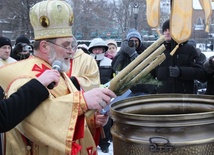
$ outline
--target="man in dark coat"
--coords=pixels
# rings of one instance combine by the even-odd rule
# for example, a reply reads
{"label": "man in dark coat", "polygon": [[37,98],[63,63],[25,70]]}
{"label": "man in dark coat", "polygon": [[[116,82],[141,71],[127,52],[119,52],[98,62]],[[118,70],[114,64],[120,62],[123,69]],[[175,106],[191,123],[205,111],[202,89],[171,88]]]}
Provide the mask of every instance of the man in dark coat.
{"label": "man in dark coat", "polygon": [[11,57],[17,60],[17,61],[29,58],[30,56],[30,54],[31,56],[33,52],[33,48],[31,44],[29,39],[26,36],[22,35],[18,37],[15,42],[15,45],[11,53]]}
{"label": "man in dark coat", "polygon": [[112,66],[115,72],[116,71],[120,71],[124,68],[140,54],[146,49],[143,44],[142,41],[141,35],[140,34],[137,30],[133,29],[131,29],[128,33],[125,40],[121,43],[121,47],[116,56],[115,57],[112,62]]}
{"label": "man in dark coat", "polygon": [[[133,29],[131,29],[127,34],[126,39],[121,43],[121,47],[117,54],[113,60],[112,62],[112,66],[113,70],[117,73],[123,69],[131,62],[140,54],[146,49],[142,42],[142,38],[140,34],[137,30]],[[152,85],[137,84],[131,88],[132,93],[131,96],[141,95],[146,93],[147,94],[153,93],[154,89],[154,86]]]}
{"label": "man in dark coat", "polygon": [[196,80],[203,81],[206,75],[205,71],[203,68],[202,64],[197,62],[196,60],[198,56],[196,49],[191,45],[186,42],[183,43],[179,45],[179,47],[173,56],[170,55],[170,53],[175,46],[176,45],[175,41],[171,38],[169,25],[170,21],[168,19],[163,25],[162,30],[165,37],[165,43],[166,49],[164,52],[165,56],[166,54],[166,59],[159,66],[154,69],[153,74],[157,79],[158,80],[162,82],[162,86],[161,84],[157,89],[157,93],[178,93],[193,94],[194,92],[194,80]]}

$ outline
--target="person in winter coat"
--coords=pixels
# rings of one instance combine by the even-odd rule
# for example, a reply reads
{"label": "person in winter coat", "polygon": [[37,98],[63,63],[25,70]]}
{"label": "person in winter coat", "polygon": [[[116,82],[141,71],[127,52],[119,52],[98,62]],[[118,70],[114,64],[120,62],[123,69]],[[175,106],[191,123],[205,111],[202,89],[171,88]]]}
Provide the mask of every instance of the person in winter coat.
{"label": "person in winter coat", "polygon": [[[0,36],[0,67],[8,64],[16,62],[16,60],[11,57],[10,56],[12,49],[11,41],[10,39],[6,37]],[[0,135],[0,155],[1,155],[2,150],[1,147],[2,149],[1,145],[1,141],[3,141],[2,136],[3,138],[3,134],[1,132]],[[1,87],[0,85],[0,101],[4,96],[4,92],[2,88]],[[1,110],[4,112],[6,111],[3,111],[7,109],[6,108]],[[5,116],[1,116],[2,119]],[[4,102],[3,100],[2,102]]]}
{"label": "person in winter coat", "polygon": [[[121,47],[117,54],[113,60],[112,63],[112,67],[114,71],[115,72],[117,73],[123,69],[128,65],[140,54],[146,49],[142,42],[142,38],[140,34],[137,30],[133,29],[129,29],[131,30],[127,33],[126,39],[121,43]],[[155,87],[154,85],[144,84],[136,84],[136,85],[131,88],[130,88],[132,92],[129,96],[134,96],[146,94],[150,94],[155,92]]]}
{"label": "person in winter coat", "polygon": [[112,66],[114,71],[120,71],[124,68],[140,54],[146,49],[143,44],[142,42],[142,38],[140,34],[137,30],[133,29],[131,29],[128,33],[125,40],[121,43],[121,47],[117,54],[112,62]]}
{"label": "person in winter coat", "polygon": [[21,60],[26,59],[32,55],[33,51],[33,49],[29,39],[23,35],[21,35],[16,39],[15,44],[15,46],[12,51],[11,53],[11,57],[17,60],[17,61]]}
{"label": "person in winter coat", "polygon": [[206,57],[204,53],[201,52],[200,48],[197,48],[196,45],[197,44],[195,40],[193,39],[189,39],[187,43],[195,47],[198,54],[198,58],[196,58],[196,60],[197,62],[202,64],[206,61]]}
{"label": "person in winter coat", "polygon": [[[189,39],[187,43],[191,45],[196,48],[197,54],[198,54],[198,58],[195,59],[196,62],[202,65],[203,65],[206,60],[206,58],[205,54],[202,53],[200,49],[201,48],[197,48],[196,45],[197,44],[195,40],[193,39]],[[201,92],[197,91],[206,87],[206,83],[204,82],[205,81],[201,82],[197,80],[195,80],[194,83],[194,94],[197,94]]]}
{"label": "person in winter coat", "polygon": [[183,43],[179,45],[179,47],[173,56],[170,55],[170,53],[175,46],[176,44],[174,40],[171,37],[169,24],[171,23],[168,19],[167,21],[165,21],[162,27],[162,31],[164,36],[165,36],[165,45],[166,49],[164,52],[166,58],[159,66],[154,69],[153,74],[157,79],[158,80],[162,82],[162,86],[161,84],[157,89],[157,93],[178,93],[193,94],[194,92],[194,80],[196,80],[203,81],[206,75],[205,70],[204,70],[202,65],[195,60],[198,58],[198,54],[195,48],[191,45],[186,42]]}
{"label": "person in winter coat", "polygon": [[16,60],[14,58],[10,57],[10,56],[12,49],[11,41],[10,39],[6,37],[0,36],[0,66],[1,66],[11,63],[16,62]]}
{"label": "person in winter coat", "polygon": [[214,95],[214,88],[213,90],[214,86],[214,56],[210,56],[212,57],[208,58],[203,65],[203,66],[207,73],[208,74],[207,79],[207,86],[205,94],[210,95]]}
{"label": "person in winter coat", "polygon": [[[108,47],[104,40],[100,38],[94,38],[89,45],[89,49],[90,55],[96,60],[99,70],[100,74],[100,78],[101,84],[104,84],[110,81],[113,77],[113,71],[111,65],[112,60],[111,59],[104,56],[106,52],[108,49]],[[105,134],[105,138],[101,137],[99,142],[99,146],[100,146],[102,152],[107,153],[109,152],[109,149],[111,137],[110,129],[112,126],[113,122],[111,118],[109,117],[107,124],[103,127],[104,129]]]}
{"label": "person in winter coat", "polygon": [[108,50],[106,51],[105,56],[113,60],[117,52],[117,47],[118,49],[117,42],[115,40],[109,39],[111,40],[107,40],[106,43],[108,47]]}
{"label": "person in winter coat", "polygon": [[112,60],[104,56],[106,52],[108,49],[108,47],[104,40],[100,38],[94,38],[89,45],[88,51],[89,51],[91,56],[95,59],[98,65],[100,73],[100,78],[101,84],[104,84],[110,81],[113,77],[113,72],[111,64]]}

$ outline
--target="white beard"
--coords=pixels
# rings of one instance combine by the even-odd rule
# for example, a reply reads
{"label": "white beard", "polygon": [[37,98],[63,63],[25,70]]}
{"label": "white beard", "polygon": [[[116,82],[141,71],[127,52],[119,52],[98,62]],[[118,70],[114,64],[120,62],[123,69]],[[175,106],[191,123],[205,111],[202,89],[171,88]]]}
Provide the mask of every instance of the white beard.
{"label": "white beard", "polygon": [[71,61],[67,62],[62,59],[57,58],[56,51],[53,49],[52,48],[49,54],[49,63],[50,61],[52,65],[53,63],[53,62],[57,60],[61,62],[62,64],[61,72],[62,70],[62,72],[66,72],[69,71],[70,67],[70,62]]}

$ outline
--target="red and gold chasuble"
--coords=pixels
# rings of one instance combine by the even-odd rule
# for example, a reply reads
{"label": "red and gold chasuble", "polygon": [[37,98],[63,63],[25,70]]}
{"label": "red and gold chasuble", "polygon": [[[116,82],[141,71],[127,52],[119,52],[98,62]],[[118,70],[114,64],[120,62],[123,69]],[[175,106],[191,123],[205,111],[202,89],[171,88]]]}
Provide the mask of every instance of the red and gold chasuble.
{"label": "red and gold chasuble", "polygon": [[[84,113],[87,109],[82,93],[77,91],[66,74],[63,72],[59,83],[53,90],[49,90],[50,94],[49,98],[39,105],[35,111],[13,129],[6,133],[6,155],[65,155],[63,154],[72,155],[96,155],[97,153],[93,138],[85,122]],[[37,77],[43,73],[46,69],[50,69],[52,67],[42,60],[34,57],[1,67],[0,72],[1,77],[0,84],[8,94],[8,96],[29,80]]]}
{"label": "red and gold chasuble", "polygon": [[[67,72],[68,77],[74,76],[77,79],[82,90],[86,91],[90,90],[94,88],[99,88],[100,86],[100,80],[99,69],[97,63],[94,58],[89,55],[85,53],[80,49],[79,50],[78,48],[73,57],[74,58],[70,60],[70,69],[68,73]],[[100,137],[100,128],[97,128],[96,125],[95,119],[95,115],[91,115],[91,116],[86,118],[87,124],[95,141],[96,144],[98,145]]]}

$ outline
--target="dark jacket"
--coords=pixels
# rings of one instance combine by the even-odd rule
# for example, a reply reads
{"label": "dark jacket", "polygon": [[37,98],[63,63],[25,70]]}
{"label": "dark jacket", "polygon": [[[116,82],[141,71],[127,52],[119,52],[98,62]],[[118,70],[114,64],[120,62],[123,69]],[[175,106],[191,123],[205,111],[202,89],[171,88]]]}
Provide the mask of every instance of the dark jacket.
{"label": "dark jacket", "polygon": [[205,70],[206,70],[208,76],[207,77],[207,86],[205,94],[210,95],[214,95],[214,64],[212,62],[212,58],[213,60],[214,56],[212,56],[207,60],[205,61],[204,66],[203,64]]}
{"label": "dark jacket", "polygon": [[[112,67],[115,72],[118,71],[120,71],[128,65],[131,61],[130,57],[129,56],[126,52],[119,50],[117,54],[113,60],[112,63]],[[146,49],[144,45],[142,44],[140,44],[140,47],[136,49],[137,53],[140,54]]]}
{"label": "dark jacket", "polygon": [[19,123],[26,117],[43,101],[48,98],[49,94],[48,90],[37,80],[33,79],[21,87],[7,99],[2,99],[0,102],[0,133],[8,131],[13,128]]}
{"label": "dark jacket", "polygon": [[[165,56],[166,54],[166,59],[157,67],[152,72],[154,76],[158,80],[162,82],[162,85],[158,87],[158,93],[178,93],[193,94],[194,92],[194,80],[196,80],[203,81],[204,76],[206,76],[206,73],[201,63],[198,63],[194,60],[199,57],[198,56],[196,49],[191,45],[190,45],[185,42],[185,43],[181,44],[173,56],[170,55],[171,49],[172,51],[171,44],[172,43],[165,43],[166,49],[164,52]],[[172,77],[170,77],[169,72],[169,66],[178,66],[180,70],[180,76],[176,78]]]}
{"label": "dark jacket", "polygon": [[213,74],[209,74],[207,81],[207,86],[205,94],[208,95],[214,95],[214,72]]}
{"label": "dark jacket", "polygon": [[98,66],[100,75],[100,78],[101,84],[104,84],[108,82],[113,78],[113,73],[115,72],[113,72],[111,64],[112,60],[106,57],[104,57],[101,61],[97,61]]}

